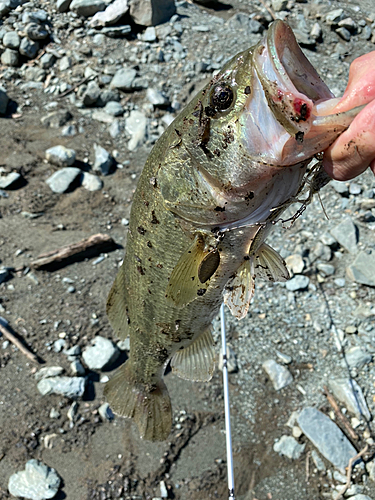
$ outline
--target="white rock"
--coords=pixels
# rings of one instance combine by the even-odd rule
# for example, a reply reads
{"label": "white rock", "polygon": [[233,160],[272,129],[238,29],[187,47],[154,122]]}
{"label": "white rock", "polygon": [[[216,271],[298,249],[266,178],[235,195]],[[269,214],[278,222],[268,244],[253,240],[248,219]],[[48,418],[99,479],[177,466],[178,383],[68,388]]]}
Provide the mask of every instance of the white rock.
{"label": "white rock", "polygon": [[109,368],[116,360],[120,353],[117,347],[108,339],[100,336],[96,336],[93,340],[91,346],[85,348],[83,352],[82,357],[89,369],[94,370],[101,370],[105,368]]}
{"label": "white rock", "polygon": [[8,484],[8,489],[12,496],[25,498],[33,500],[41,500],[53,498],[56,494],[60,486],[61,480],[57,473],[54,469],[47,466],[38,460],[32,459],[27,462],[24,470],[16,473],[10,476]]}

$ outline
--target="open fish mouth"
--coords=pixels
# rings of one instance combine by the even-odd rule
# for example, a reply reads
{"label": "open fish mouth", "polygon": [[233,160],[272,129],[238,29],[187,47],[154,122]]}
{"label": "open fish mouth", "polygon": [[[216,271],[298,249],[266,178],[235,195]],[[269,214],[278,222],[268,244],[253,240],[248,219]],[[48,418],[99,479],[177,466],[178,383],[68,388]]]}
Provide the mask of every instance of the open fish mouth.
{"label": "open fish mouth", "polygon": [[291,29],[284,21],[276,20],[270,27],[264,38],[255,48],[253,55],[253,91],[246,104],[245,119],[245,139],[250,153],[261,161],[277,166],[292,165],[304,160],[327,148],[343,130],[347,128],[359,110],[352,110],[347,113],[329,114],[338,101],[301,50]]}

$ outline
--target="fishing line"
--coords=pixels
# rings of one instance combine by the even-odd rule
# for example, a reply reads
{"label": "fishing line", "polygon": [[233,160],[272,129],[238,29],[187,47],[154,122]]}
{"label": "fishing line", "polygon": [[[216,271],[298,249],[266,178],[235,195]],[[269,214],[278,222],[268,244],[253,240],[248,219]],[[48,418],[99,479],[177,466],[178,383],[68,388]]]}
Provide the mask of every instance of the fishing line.
{"label": "fishing line", "polygon": [[222,369],[223,375],[224,404],[225,412],[225,420],[226,442],[227,464],[228,488],[228,500],[235,500],[234,489],[234,476],[233,465],[232,442],[231,434],[230,413],[229,388],[228,379],[227,354],[226,339],[225,317],[224,304],[223,303],[220,310],[221,328],[222,351],[223,365]]}

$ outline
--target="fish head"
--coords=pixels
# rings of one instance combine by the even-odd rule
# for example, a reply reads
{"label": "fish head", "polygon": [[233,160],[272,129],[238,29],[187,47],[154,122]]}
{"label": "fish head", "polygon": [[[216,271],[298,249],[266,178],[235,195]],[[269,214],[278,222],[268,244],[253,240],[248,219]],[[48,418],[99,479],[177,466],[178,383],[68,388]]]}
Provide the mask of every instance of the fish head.
{"label": "fish head", "polygon": [[168,150],[163,146],[169,168],[159,174],[162,194],[168,208],[184,218],[197,224],[229,228],[258,223],[269,219],[275,209],[294,197],[302,185],[307,165],[311,158],[328,147],[350,124],[361,108],[357,108],[343,113],[330,113],[338,102],[301,50],[291,29],[284,21],[276,20],[258,44],[236,55],[215,75],[211,81],[189,104],[177,119],[171,124],[166,136],[174,138]]}

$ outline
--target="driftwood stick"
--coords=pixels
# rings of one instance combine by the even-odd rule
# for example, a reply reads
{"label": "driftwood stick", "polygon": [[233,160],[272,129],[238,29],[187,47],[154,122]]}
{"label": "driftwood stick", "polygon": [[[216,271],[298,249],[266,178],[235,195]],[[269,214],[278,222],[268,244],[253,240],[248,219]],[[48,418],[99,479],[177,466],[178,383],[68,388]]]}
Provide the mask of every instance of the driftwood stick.
{"label": "driftwood stick", "polygon": [[7,322],[0,318],[0,332],[22,352],[26,356],[32,361],[36,363],[40,364],[38,356],[31,352],[27,346],[12,332],[7,323]]}
{"label": "driftwood stick", "polygon": [[65,246],[59,249],[39,255],[35,260],[31,262],[30,266],[37,270],[55,270],[65,266],[68,264],[98,255],[103,252],[108,252],[117,248],[117,246],[113,239],[108,235],[99,233],[92,236],[79,242]]}
{"label": "driftwood stick", "polygon": [[351,484],[351,476],[354,463],[367,452],[368,448],[368,444],[366,444],[366,446],[356,455],[350,459],[348,464],[347,471],[347,481],[345,485],[344,485],[342,489],[335,498],[334,500],[339,500],[344,497],[343,496]]}
{"label": "driftwood stick", "polygon": [[333,396],[329,391],[326,385],[323,387],[325,395],[328,401],[332,407],[335,413],[350,436],[352,440],[353,440],[357,441],[359,438],[357,434],[354,430],[350,424],[348,419],[347,418],[341,411],[336,401]]}

